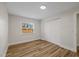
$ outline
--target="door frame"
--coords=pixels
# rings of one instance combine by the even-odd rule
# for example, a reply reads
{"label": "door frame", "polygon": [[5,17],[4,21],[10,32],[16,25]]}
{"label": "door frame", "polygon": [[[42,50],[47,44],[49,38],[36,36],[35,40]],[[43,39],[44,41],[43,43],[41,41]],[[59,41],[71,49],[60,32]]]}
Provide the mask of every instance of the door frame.
{"label": "door frame", "polygon": [[74,38],[76,42],[75,46],[76,50],[75,50],[77,53],[77,14],[79,14],[79,10],[78,12],[75,12],[74,15],[74,26],[75,30],[74,28],[75,34],[74,32],[75,37],[76,38]]}

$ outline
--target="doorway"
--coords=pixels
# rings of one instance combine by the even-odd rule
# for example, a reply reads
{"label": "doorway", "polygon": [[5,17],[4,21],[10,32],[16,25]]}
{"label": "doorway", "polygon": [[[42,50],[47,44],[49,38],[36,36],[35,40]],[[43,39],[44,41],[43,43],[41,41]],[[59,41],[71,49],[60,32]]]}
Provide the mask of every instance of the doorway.
{"label": "doorway", "polygon": [[77,14],[76,14],[77,26],[77,54],[79,57],[79,13]]}

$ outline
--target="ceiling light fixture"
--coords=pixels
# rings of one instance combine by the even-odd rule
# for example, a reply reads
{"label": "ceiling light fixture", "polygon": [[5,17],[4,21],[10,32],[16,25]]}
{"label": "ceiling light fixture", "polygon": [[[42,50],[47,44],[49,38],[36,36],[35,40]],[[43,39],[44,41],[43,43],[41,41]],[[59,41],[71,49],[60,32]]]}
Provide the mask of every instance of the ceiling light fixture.
{"label": "ceiling light fixture", "polygon": [[41,5],[40,8],[41,10],[45,10],[46,8],[46,6],[45,5]]}

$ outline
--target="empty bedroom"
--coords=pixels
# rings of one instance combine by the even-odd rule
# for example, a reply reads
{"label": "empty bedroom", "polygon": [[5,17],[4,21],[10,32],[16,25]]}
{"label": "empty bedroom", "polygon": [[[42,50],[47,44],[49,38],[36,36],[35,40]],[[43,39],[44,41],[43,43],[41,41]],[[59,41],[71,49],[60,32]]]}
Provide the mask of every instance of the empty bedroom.
{"label": "empty bedroom", "polygon": [[79,39],[78,38],[78,24],[79,2],[0,2],[0,32],[0,56],[3,57],[78,57],[79,55],[79,48],[78,43],[77,43]]}

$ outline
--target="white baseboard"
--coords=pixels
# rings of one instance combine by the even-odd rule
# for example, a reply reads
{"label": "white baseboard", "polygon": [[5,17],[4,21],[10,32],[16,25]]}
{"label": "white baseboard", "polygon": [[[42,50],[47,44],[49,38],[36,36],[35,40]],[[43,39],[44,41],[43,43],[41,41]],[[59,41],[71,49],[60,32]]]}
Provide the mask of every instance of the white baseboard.
{"label": "white baseboard", "polygon": [[[8,46],[11,46],[11,45],[21,44],[21,43],[26,43],[26,42],[29,42],[34,40],[29,40],[29,41],[20,41],[21,42],[9,43]],[[64,47],[63,45],[59,45],[58,43],[57,45],[59,45],[61,47],[72,51],[75,52],[77,52],[71,49],[69,49],[69,47]],[[57,43],[51,42],[51,41],[47,40],[46,41],[56,44]],[[36,40],[38,40],[37,38]],[[44,39],[41,39],[44,40]],[[35,39],[34,39],[35,40]],[[79,45],[78,46],[79,46]]]}
{"label": "white baseboard", "polygon": [[21,41],[12,43],[8,43],[8,46],[19,44],[29,42],[35,40],[39,40],[37,39],[33,39],[31,40],[25,41]]}
{"label": "white baseboard", "polygon": [[58,44],[48,40],[45,41],[47,41],[55,44],[65,49],[67,49],[73,52],[76,52],[76,50],[74,50],[68,47]]}

